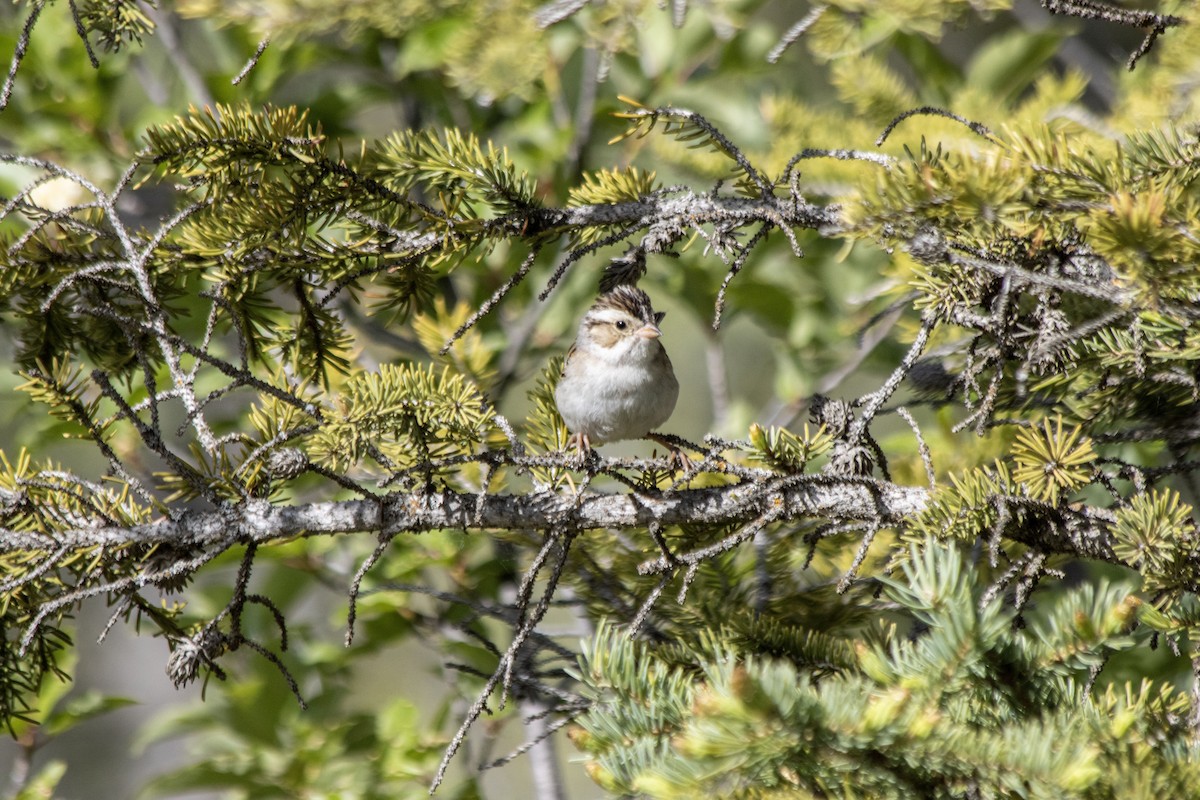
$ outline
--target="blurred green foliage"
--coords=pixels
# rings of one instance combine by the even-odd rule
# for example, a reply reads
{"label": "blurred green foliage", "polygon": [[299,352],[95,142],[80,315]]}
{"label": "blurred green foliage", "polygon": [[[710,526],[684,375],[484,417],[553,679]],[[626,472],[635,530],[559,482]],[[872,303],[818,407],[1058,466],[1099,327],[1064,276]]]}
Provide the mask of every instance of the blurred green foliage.
{"label": "blurred green foliage", "polygon": [[[925,320],[932,320],[930,384],[905,384],[940,482],[927,509],[901,531],[817,519],[765,526],[750,546],[715,556],[669,587],[637,643],[605,625],[588,638],[575,683],[568,650],[538,666],[546,683],[594,702],[572,733],[598,786],[618,795],[1176,797],[1195,781],[1186,686],[1200,622],[1190,461],[1200,350],[1191,310],[1198,292],[1196,25],[1170,28],[1132,72],[1110,58],[1107,35],[993,2],[830,2],[786,51],[780,37],[809,10],[757,0],[661,5],[640,0],[573,3],[188,0],[174,4],[76,3],[97,67],[92,67],[69,3],[13,3],[0,10],[0,53],[16,52],[25,20],[41,9],[0,123],[2,149],[22,157],[0,165],[3,344],[24,402],[2,401],[6,529],[45,537],[77,523],[133,525],[180,502],[307,501],[361,496],[363,486],[448,486],[463,492],[576,488],[572,472],[552,463],[512,470],[427,464],[513,444],[489,413],[527,420],[516,435],[536,455],[562,449],[565,433],[551,401],[560,356],[617,247],[596,248],[619,224],[562,231],[544,210],[629,202],[679,186],[743,197],[765,193],[838,207],[839,227],[768,235],[736,269],[715,254],[729,242],[709,228],[646,258],[644,286],[670,310],[666,337],[688,387],[673,425],[688,436],[747,437],[745,466],[784,482],[820,468],[850,425],[831,416],[795,432],[814,392],[852,398],[882,385]],[[184,555],[146,546],[83,549],[63,562],[5,552],[4,709],[16,736],[52,736],[124,701],[87,694],[66,702],[72,603],[54,608],[27,651],[20,641],[46,607],[37,578],[51,572],[66,592],[105,586],[116,617],[141,621],[187,655],[209,629],[227,637],[197,657],[207,701],[163,715],[141,738],[185,737],[194,762],[147,785],[146,797],[210,788],[238,798],[423,796],[464,707],[496,666],[513,628],[512,596],[546,588],[522,575],[545,542],[540,531],[290,541],[254,554],[253,592],[230,620],[230,588],[245,552],[219,554],[198,581],[162,566]],[[119,306],[124,320],[169,318],[173,335],[212,346],[184,362],[196,371],[216,356],[253,374],[252,395],[225,396],[225,374],[200,378],[219,456],[178,433],[172,461],[141,449],[149,437],[122,421],[116,394],[146,418],[153,394],[176,377],[116,320],[90,313],[133,285],[126,275],[76,282],[82,264],[103,273],[127,245],[144,252],[157,307]],[[713,546],[735,531],[694,525],[654,532],[583,532],[562,574],[579,617],[626,621],[667,583],[638,569],[659,554]],[[1068,519],[1078,503],[1103,509],[1119,577],[1009,535]],[[454,663],[436,672],[443,695],[408,697],[404,680],[368,680],[365,659],[383,652],[401,668],[428,641]],[[924,460],[907,424],[888,417],[874,433],[894,481],[924,486]],[[1015,263],[1040,277],[1008,304],[1000,277],[970,270],[969,258]],[[117,473],[113,485],[62,476],[103,473],[116,461],[159,476],[143,496]],[[51,796],[66,766],[54,760],[29,777],[18,797]],[[165,405],[159,430],[188,430],[197,413]],[[126,238],[108,227],[104,200],[118,185]],[[452,797],[480,796],[480,782],[465,776],[442,787]],[[59,164],[92,183],[39,177],[41,162]],[[353,646],[337,647],[353,586]],[[295,464],[258,457],[284,443]],[[276,662],[284,664],[308,710],[293,698]],[[637,486],[670,485],[648,469]],[[497,309],[471,317],[511,284]],[[727,281],[721,331],[711,329]],[[99,368],[112,391],[86,383]],[[906,117],[924,104],[952,111]],[[264,38],[271,43],[234,85]]]}

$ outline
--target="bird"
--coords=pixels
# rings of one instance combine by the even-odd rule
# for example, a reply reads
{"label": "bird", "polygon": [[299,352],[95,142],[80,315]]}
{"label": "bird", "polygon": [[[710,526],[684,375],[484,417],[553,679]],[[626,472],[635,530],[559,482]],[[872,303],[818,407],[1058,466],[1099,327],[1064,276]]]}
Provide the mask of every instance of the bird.
{"label": "bird", "polygon": [[580,321],[576,339],[567,354],[555,392],[556,405],[571,435],[568,445],[576,448],[582,458],[586,458],[593,446],[622,440],[644,438],[653,440],[667,447],[673,458],[685,470],[689,468],[687,458],[677,448],[653,431],[670,418],[678,399],[679,387],[670,359],[661,341],[661,323],[666,313],[654,311],[649,296],[636,286],[622,284],[600,295]]}

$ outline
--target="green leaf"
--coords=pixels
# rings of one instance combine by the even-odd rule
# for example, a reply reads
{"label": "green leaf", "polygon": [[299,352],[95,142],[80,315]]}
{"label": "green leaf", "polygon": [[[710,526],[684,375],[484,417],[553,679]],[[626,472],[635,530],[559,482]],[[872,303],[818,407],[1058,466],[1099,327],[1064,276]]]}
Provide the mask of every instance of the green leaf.
{"label": "green leaf", "polygon": [[12,796],[12,800],[47,800],[56,796],[55,790],[67,771],[67,763],[63,760],[56,759],[46,763],[16,794]]}
{"label": "green leaf", "polygon": [[1043,71],[1045,65],[1058,51],[1063,39],[1060,29],[1048,28],[1039,32],[1014,31],[989,38],[978,50],[967,67],[965,78],[966,86],[982,92],[1006,105],[1016,99]]}
{"label": "green leaf", "polygon": [[72,729],[82,723],[111,711],[137,704],[136,700],[126,697],[105,695],[97,690],[90,690],[79,696],[73,698],[62,707],[48,715],[43,725],[43,731],[48,735],[53,736]]}
{"label": "green leaf", "polygon": [[899,32],[894,38],[896,49],[914,72],[922,77],[923,93],[922,99],[942,104],[957,91],[963,82],[963,77],[959,68],[945,56],[937,44],[919,36]]}

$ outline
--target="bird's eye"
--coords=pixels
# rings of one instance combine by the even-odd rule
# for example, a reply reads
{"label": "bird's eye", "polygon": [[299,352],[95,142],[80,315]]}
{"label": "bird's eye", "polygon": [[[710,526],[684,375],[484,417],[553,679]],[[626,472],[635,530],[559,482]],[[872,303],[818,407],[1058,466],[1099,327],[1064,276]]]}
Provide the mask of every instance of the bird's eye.
{"label": "bird's eye", "polygon": [[618,330],[623,331],[627,328],[627,322],[623,320],[615,321],[615,326]]}

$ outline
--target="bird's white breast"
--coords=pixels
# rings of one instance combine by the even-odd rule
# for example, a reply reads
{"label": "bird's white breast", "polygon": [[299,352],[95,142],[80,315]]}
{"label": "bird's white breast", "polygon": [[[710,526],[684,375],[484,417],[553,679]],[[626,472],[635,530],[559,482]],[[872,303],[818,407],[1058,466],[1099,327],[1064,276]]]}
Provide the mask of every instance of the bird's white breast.
{"label": "bird's white breast", "polygon": [[593,444],[641,437],[666,422],[673,410],[678,396],[678,386],[665,352],[658,341],[640,339],[629,343],[633,346],[618,353],[616,348],[578,352],[569,360],[556,392],[556,400],[561,415],[571,432],[585,434]]}

